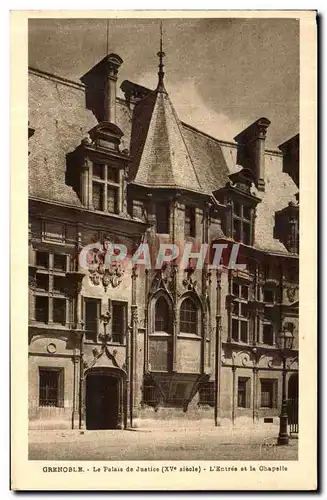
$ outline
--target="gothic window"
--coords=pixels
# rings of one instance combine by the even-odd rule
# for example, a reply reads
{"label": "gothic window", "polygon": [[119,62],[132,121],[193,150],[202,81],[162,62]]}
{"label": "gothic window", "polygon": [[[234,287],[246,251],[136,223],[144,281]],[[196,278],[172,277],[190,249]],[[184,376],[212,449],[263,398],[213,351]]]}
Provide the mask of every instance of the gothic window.
{"label": "gothic window", "polygon": [[235,200],[233,203],[232,218],[232,224],[233,238],[234,240],[248,245],[252,245],[252,208],[240,202]]}
{"label": "gothic window", "polygon": [[180,332],[185,333],[198,334],[197,322],[198,324],[197,317],[198,311],[195,302],[191,298],[187,298],[181,303],[180,314]]}
{"label": "gothic window", "polygon": [[172,351],[173,347],[172,338],[172,313],[171,308],[167,300],[164,296],[159,296],[155,302],[153,308],[153,319],[152,317],[153,324],[152,331],[149,336],[149,363],[151,371],[164,372],[170,372],[172,369]]}
{"label": "gothic window", "polygon": [[51,368],[39,368],[39,406],[44,406],[63,407],[63,369]]}
{"label": "gothic window", "polygon": [[68,256],[65,254],[52,253],[41,251],[36,251],[36,260],[35,289],[34,293],[35,305],[34,317],[37,322],[46,323],[53,323],[66,325],[68,314],[68,300],[65,289],[66,285],[66,274],[68,261],[67,260]]}
{"label": "gothic window", "polygon": [[165,298],[164,297],[160,297],[157,301],[155,307],[155,331],[158,332],[168,332],[169,330],[169,309],[168,304]]}
{"label": "gothic window", "polygon": [[247,343],[249,334],[248,315],[249,285],[235,281],[233,281],[232,294],[233,295],[232,302],[232,314],[231,325],[232,329],[231,334],[232,339],[236,342],[242,342]]}
{"label": "gothic window", "polygon": [[195,207],[189,206],[185,206],[185,212],[184,229],[185,237],[195,237],[196,235],[196,214]]}
{"label": "gothic window", "polygon": [[92,176],[92,199],[94,210],[110,213],[118,213],[120,183],[119,176],[120,178],[120,172],[118,168],[100,163],[93,163]]}
{"label": "gothic window", "polygon": [[169,226],[170,212],[169,205],[164,203],[158,203],[156,206],[156,232],[160,234],[169,234]]}

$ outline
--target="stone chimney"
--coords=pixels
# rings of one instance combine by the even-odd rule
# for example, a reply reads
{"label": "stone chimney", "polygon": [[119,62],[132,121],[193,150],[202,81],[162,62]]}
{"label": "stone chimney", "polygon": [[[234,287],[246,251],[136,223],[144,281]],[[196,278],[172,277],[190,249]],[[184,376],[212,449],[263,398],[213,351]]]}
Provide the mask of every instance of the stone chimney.
{"label": "stone chimney", "polygon": [[82,77],[81,80],[85,85],[86,89],[86,107],[94,113],[99,122],[106,121],[113,123],[116,123],[116,86],[118,70],[123,61],[118,55],[112,53],[106,56]]}
{"label": "stone chimney", "polygon": [[266,118],[262,117],[257,120],[235,137],[234,139],[237,143],[237,163],[245,168],[250,169],[253,173],[255,177],[255,181],[257,188],[261,191],[265,191],[265,142],[267,130],[271,122]]}

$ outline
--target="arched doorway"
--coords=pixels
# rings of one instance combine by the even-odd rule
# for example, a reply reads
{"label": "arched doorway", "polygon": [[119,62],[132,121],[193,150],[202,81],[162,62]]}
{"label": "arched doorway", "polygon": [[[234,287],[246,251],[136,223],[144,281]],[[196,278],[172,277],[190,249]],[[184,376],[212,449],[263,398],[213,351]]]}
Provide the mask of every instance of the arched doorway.
{"label": "arched doorway", "polygon": [[123,379],[119,373],[113,373],[113,370],[99,369],[92,369],[86,374],[85,389],[85,419],[86,429],[92,430],[99,429],[113,429],[122,428],[123,396]]}

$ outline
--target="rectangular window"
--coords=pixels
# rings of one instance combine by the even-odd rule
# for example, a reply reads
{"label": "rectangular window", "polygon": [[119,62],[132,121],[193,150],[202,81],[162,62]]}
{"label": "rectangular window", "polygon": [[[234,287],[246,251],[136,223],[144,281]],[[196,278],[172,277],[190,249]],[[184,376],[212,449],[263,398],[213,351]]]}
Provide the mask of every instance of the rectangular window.
{"label": "rectangular window", "polygon": [[116,301],[112,303],[112,342],[123,344],[126,332],[127,320],[127,304],[124,302],[120,302]]}
{"label": "rectangular window", "polygon": [[107,190],[107,211],[110,213],[117,213],[118,197],[117,189],[116,188],[108,187]]}
{"label": "rectangular window", "polygon": [[34,317],[37,322],[48,323],[50,320],[55,323],[65,325],[67,316],[68,304],[69,300],[66,294],[66,275],[68,259],[68,255],[64,254],[50,253],[42,251],[36,251],[36,259],[37,271],[35,277],[35,312]]}
{"label": "rectangular window", "polygon": [[261,407],[264,408],[274,408],[276,407],[277,385],[277,380],[275,379],[262,379],[260,380],[261,384]]}
{"label": "rectangular window", "polygon": [[269,303],[274,303],[274,291],[269,289],[264,289],[263,296],[264,294],[264,302]]}
{"label": "rectangular window", "polygon": [[199,404],[214,406],[215,399],[214,394],[214,382],[210,381],[210,382],[200,384],[199,391]]}
{"label": "rectangular window", "polygon": [[190,206],[186,206],[185,209],[185,217],[184,226],[185,236],[188,237],[196,237],[195,230],[196,214],[195,207]]}
{"label": "rectangular window", "polygon": [[119,170],[116,168],[108,166],[107,169],[107,180],[114,183],[119,183]]}
{"label": "rectangular window", "polygon": [[160,234],[169,234],[169,222],[170,214],[169,205],[162,203],[156,205],[156,232]]}
{"label": "rectangular window", "polygon": [[36,288],[40,290],[48,291],[49,289],[49,276],[50,275],[37,272],[35,277],[36,281]]}
{"label": "rectangular window", "polygon": [[102,211],[104,208],[104,185],[96,182],[93,182],[93,193],[92,200],[93,206],[95,210]]}
{"label": "rectangular window", "polygon": [[55,369],[39,368],[39,406],[44,406],[63,407],[63,369]]}
{"label": "rectangular window", "polygon": [[55,323],[59,323],[64,325],[66,322],[66,299],[57,298],[53,298],[53,322]]}
{"label": "rectangular window", "polygon": [[55,292],[64,294],[65,293],[66,283],[66,277],[64,276],[53,275],[53,291]]}
{"label": "rectangular window", "polygon": [[98,178],[102,180],[104,180],[105,177],[104,172],[105,167],[104,164],[94,163],[93,164],[93,177]]}
{"label": "rectangular window", "polygon": [[49,253],[47,252],[40,251],[36,251],[36,266],[48,269],[49,267]]}
{"label": "rectangular window", "polygon": [[237,406],[241,408],[249,408],[250,406],[250,379],[248,378],[242,377],[238,377],[238,401]]}
{"label": "rectangular window", "polygon": [[248,320],[249,316],[248,309],[249,285],[244,284],[237,281],[233,280],[232,291],[231,316],[232,314],[231,329],[231,338],[236,342],[241,342],[248,343],[249,339],[249,335]]}
{"label": "rectangular window", "polygon": [[246,321],[240,321],[241,328],[240,337],[241,342],[247,343],[248,339],[248,322]]}
{"label": "rectangular window", "polygon": [[53,269],[61,271],[66,272],[66,270],[67,256],[64,254],[56,254],[55,252],[53,260]]}
{"label": "rectangular window", "polygon": [[47,296],[36,296],[35,299],[35,320],[39,322],[47,323],[48,321],[49,304],[49,300]]}
{"label": "rectangular window", "polygon": [[274,345],[274,338],[273,325],[271,324],[263,324],[263,343],[269,345]]}
{"label": "rectangular window", "polygon": [[85,322],[86,340],[91,340],[96,341],[99,330],[100,311],[101,305],[101,299],[85,298]]}

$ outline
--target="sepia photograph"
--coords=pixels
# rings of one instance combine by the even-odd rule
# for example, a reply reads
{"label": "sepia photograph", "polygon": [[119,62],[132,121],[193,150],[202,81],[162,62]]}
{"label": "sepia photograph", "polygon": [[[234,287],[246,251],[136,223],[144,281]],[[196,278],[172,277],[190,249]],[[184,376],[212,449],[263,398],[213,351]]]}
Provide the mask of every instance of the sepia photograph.
{"label": "sepia photograph", "polygon": [[274,474],[275,482],[299,461],[301,443],[306,447],[310,434],[300,434],[301,385],[299,357],[305,335],[303,309],[300,313],[300,266],[304,238],[300,212],[302,197],[302,169],[315,170],[315,163],[302,165],[300,133],[300,18],[296,15],[253,15],[231,16],[168,15],[121,17],[88,15],[32,16],[27,19],[28,58],[28,137],[25,142],[28,165],[28,295],[28,352],[26,356],[28,460],[54,484],[61,472],[74,473],[75,482],[83,474],[130,472],[125,461],[135,461],[134,473],[180,473],[185,481],[189,472],[210,474],[244,470],[241,464],[255,462],[260,486],[260,472]]}
{"label": "sepia photograph", "polygon": [[295,19],[181,19],[157,20],[37,19],[29,20],[29,396],[30,459],[167,459],[238,459],[297,460],[298,436],[298,365],[299,143],[299,22]]}

